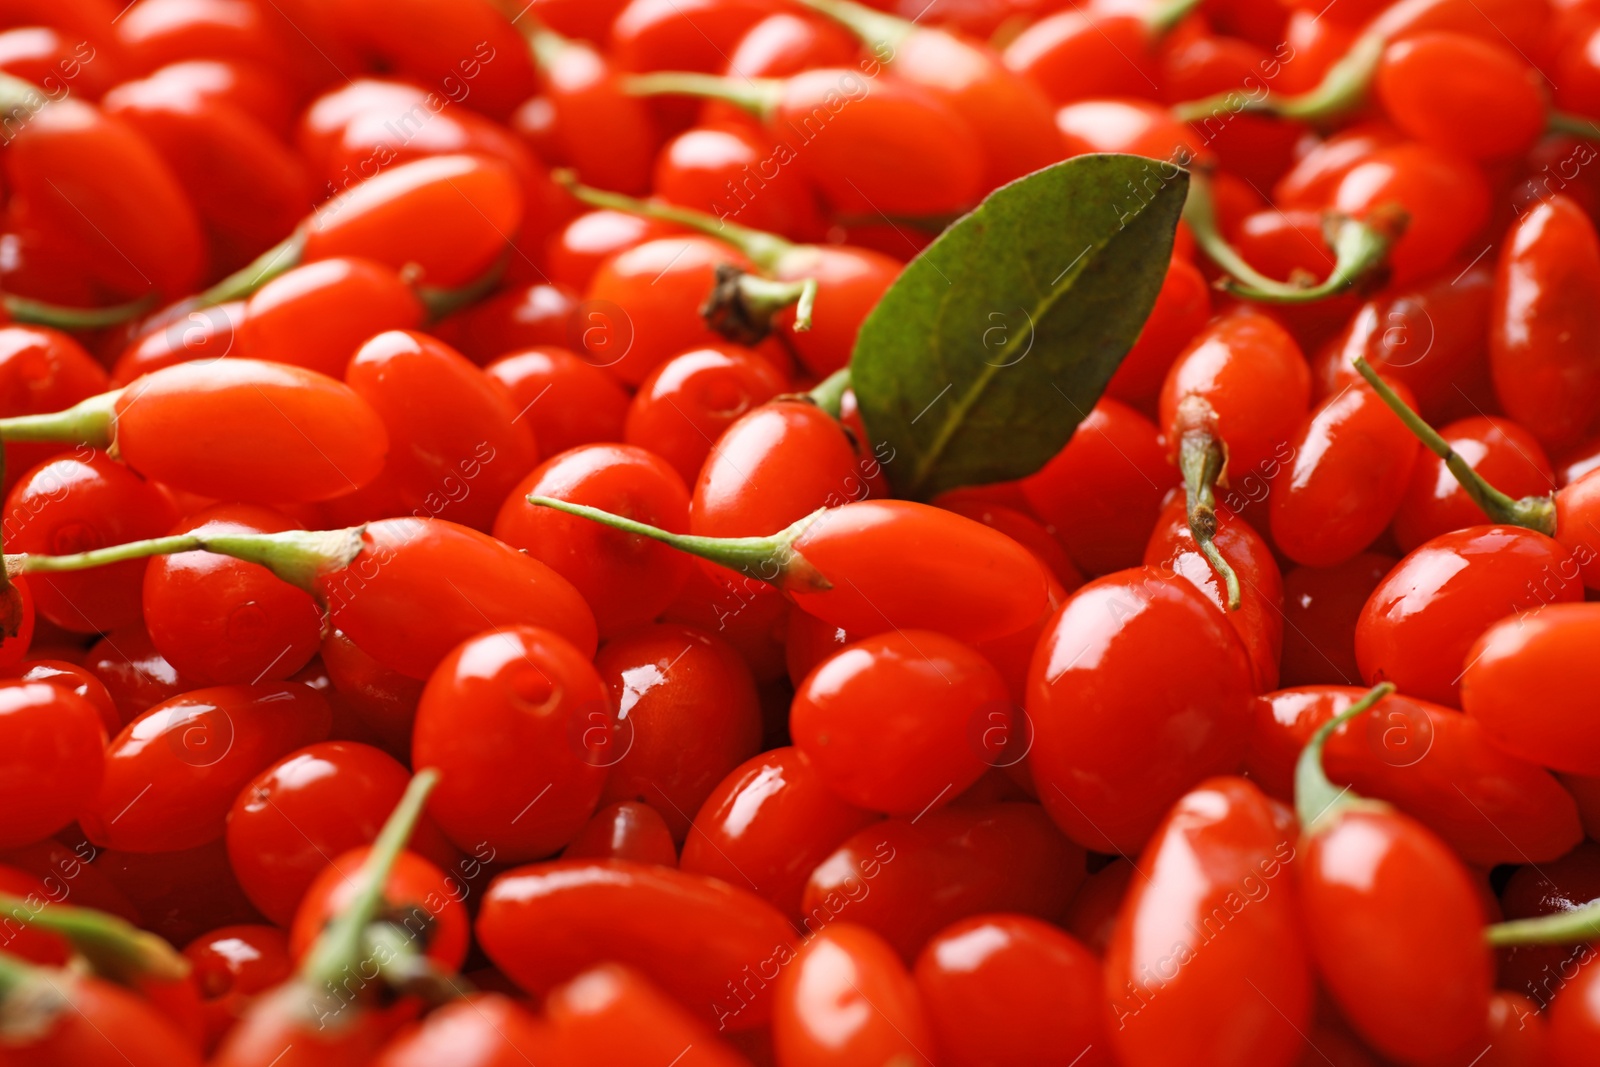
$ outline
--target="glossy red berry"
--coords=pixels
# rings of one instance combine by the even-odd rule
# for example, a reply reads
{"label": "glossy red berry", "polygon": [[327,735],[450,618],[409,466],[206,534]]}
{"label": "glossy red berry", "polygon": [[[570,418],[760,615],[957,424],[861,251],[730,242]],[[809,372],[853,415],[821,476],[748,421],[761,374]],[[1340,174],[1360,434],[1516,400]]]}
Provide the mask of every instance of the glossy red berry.
{"label": "glossy red berry", "polygon": [[351,358],[345,377],[351,388],[372,407],[388,432],[389,454],[374,493],[392,498],[394,510],[384,510],[382,516],[408,512],[422,517],[439,518],[487,531],[507,494],[537,462],[537,447],[530,424],[520,417],[506,392],[463,356],[426,334],[391,330],[368,340]]}
{"label": "glossy red berry", "polygon": [[342,380],[351,357],[368,338],[388,330],[412,330],[422,326],[423,306],[414,292],[394,269],[363,258],[335,257],[297,267],[264,284],[246,303],[243,318],[233,337],[237,356],[302,366]]}
{"label": "glossy red berry", "polygon": [[1522,527],[1478,526],[1443,535],[1421,545],[1399,563],[1369,597],[1355,628],[1356,654],[1365,681],[1393,681],[1403,693],[1450,706],[1459,706],[1458,689],[1474,643],[1492,623],[1505,617],[1530,618],[1549,606],[1583,599],[1578,563],[1554,540]]}
{"label": "glossy red berry", "polygon": [[609,754],[614,752],[613,723],[602,680],[583,653],[550,631],[523,626],[483,633],[459,646],[435,669],[418,705],[412,752],[413,766],[438,768],[442,777],[428,808],[444,832],[464,851],[473,852],[485,843],[500,857],[512,862],[551,855],[573,838],[593,813],[606,781]]}
{"label": "glossy red berry", "polygon": [[1432,146],[1472,159],[1506,158],[1527,151],[1545,128],[1547,105],[1534,72],[1516,52],[1502,45],[1447,31],[1412,35],[1387,47],[1373,80],[1377,96],[1390,119],[1405,132]]}
{"label": "glossy red berry", "polygon": [[684,840],[694,814],[728,773],[758,752],[762,730],[761,710],[753,679],[737,652],[721,639],[678,624],[661,623],[631,630],[608,642],[595,659],[595,666],[608,689],[616,723],[612,750],[600,760],[610,768],[602,801],[641,800],[660,811],[676,841]]}
{"label": "glossy red berry", "polygon": [[199,689],[156,706],[126,726],[106,750],[106,771],[97,793],[82,800],[78,820],[86,835],[102,846],[135,852],[169,852],[218,842],[224,832],[228,812],[240,790],[261,770],[288,753],[327,737],[332,715],[324,698],[298,683],[275,682]]}
{"label": "glossy red berry", "polygon": [[555,456],[530,473],[507,496],[493,525],[496,538],[542,562],[572,583],[594,612],[600,634],[607,638],[654,619],[681,591],[694,564],[690,559],[660,543],[528,503],[528,496],[542,496],[595,507],[676,532],[687,531],[690,497],[681,479],[665,462],[641,448],[617,444],[589,444]]}
{"label": "glossy red berry", "polygon": [[1315,983],[1293,888],[1296,826],[1292,812],[1243,779],[1227,777],[1206,780],[1178,801],[1141,855],[1137,869],[1148,873],[1132,880],[1105,957],[1105,988],[1115,1020],[1109,1038],[1121,1064],[1160,1064],[1180,1033],[1193,1042],[1201,1062],[1221,1064],[1236,1055],[1253,1064],[1297,1064],[1314,1004]]}
{"label": "glossy red berry", "polygon": [[[978,652],[956,640],[930,631],[897,631],[848,645],[819,664],[799,685],[790,712],[790,734],[829,788],[856,807],[892,814],[917,815],[959,796],[1002,756],[999,747],[990,747],[991,738],[1003,738],[1011,723],[1012,709],[1004,679]],[[910,714],[896,714],[895,707],[905,707]]]}
{"label": "glossy red berry", "polygon": [[[909,964],[938,931],[961,919],[989,912],[1013,912],[1058,921],[1072,892],[1084,880],[1084,852],[1061,835],[1037,804],[1008,802],[948,806],[919,817],[897,817],[873,823],[842,841],[810,874],[802,901],[804,931],[814,933],[837,921],[866,926],[886,939]],[[925,892],[932,883],[943,887],[938,895]]]}
{"label": "glossy red berry", "polygon": [[1179,483],[1156,425],[1125,404],[1106,398],[1101,400],[1078,427],[1068,445],[1040,471],[1020,483],[1032,511],[1054,527],[1077,566],[1092,577],[1138,564],[1168,491]]}
{"label": "glossy red berry", "polygon": [[[1141,848],[1173,802],[1208,773],[1233,773],[1244,755],[1254,682],[1250,661],[1233,628],[1214,605],[1186,579],[1144,566],[1090,582],[1072,596],[1049,624],[1034,656],[1025,707],[1035,735],[1028,762],[1045,808],[1073,840],[1098,850],[1130,852]],[[1148,668],[1154,662],[1163,666],[1155,675]]]}
{"label": "glossy red berry", "polygon": [[[321,642],[321,612],[309,594],[285,583],[262,566],[210,552],[198,551],[155,557],[145,571],[143,604],[146,627],[153,645],[173,667],[196,685],[248,684],[290,678],[315,655]],[[219,505],[191,516],[177,526],[172,533],[274,533],[298,528],[292,520],[270,509],[247,505]]]}
{"label": "glossy red berry", "polygon": [[1502,748],[1544,766],[1584,775],[1600,774],[1600,740],[1583,710],[1589,664],[1583,650],[1600,621],[1600,614],[1589,604],[1550,604],[1523,617],[1505,619],[1486,630],[1469,651],[1461,681],[1461,706]]}
{"label": "glossy red berry", "polygon": [[543,452],[552,456],[580,445],[622,440],[624,419],[629,407],[628,395],[613,377],[564,348],[546,346],[510,352],[485,367],[485,374],[508,391],[519,422],[528,422]]}
{"label": "glossy red berry", "polygon": [[[1490,954],[1482,934],[1484,912],[1466,870],[1438,838],[1398,811],[1353,808],[1333,814],[1327,825],[1312,829],[1294,866],[1306,935],[1323,986],[1358,1033],[1382,1053],[1405,1062],[1427,1063],[1480,1054],[1483,1047],[1492,974]],[[1433,966],[1445,967],[1453,979],[1439,983]],[[1420,959],[1433,961],[1429,967],[1416,966]]]}
{"label": "glossy red berry", "polygon": [[1340,563],[1369,547],[1389,524],[1405,494],[1419,450],[1417,442],[1372,389],[1364,384],[1349,387],[1320,404],[1289,440],[1285,468],[1273,482],[1269,503],[1272,538],[1279,551],[1301,565],[1325,567]]}
{"label": "glossy red berry", "polygon": [[622,435],[628,443],[650,450],[673,466],[688,485],[694,485],[707,458],[722,435],[737,419],[783,392],[787,385],[783,374],[761,355],[740,346],[721,344],[689,350],[660,364],[642,383],[628,406]]}
{"label": "glossy red berry", "polygon": [[370,406],[348,386],[304,368],[244,359],[225,359],[212,362],[180,364],[147,375],[126,388],[115,400],[116,445],[128,466],[147,477],[210,498],[265,504],[323,500],[354,491],[377,477],[390,443],[384,426]]}
{"label": "glossy red berry", "polygon": [[[275,762],[243,787],[229,810],[225,837],[230,863],[241,887],[264,916],[287,928],[309,886],[334,857],[371,842],[403,794],[411,775],[392,757],[370,746],[344,741],[331,741],[310,745]],[[425,817],[412,838],[411,848],[447,870],[454,863],[455,851]]]}
{"label": "glossy red berry", "polygon": [[914,973],[917,989],[926,1008],[941,1060],[955,1067],[1022,1067],[1026,1065],[1065,1067],[1071,1063],[1098,1064],[1106,1062],[1102,1019],[1100,963],[1088,949],[1053,925],[1027,916],[999,913],[968,918],[943,929],[931,939],[917,958]]}
{"label": "glossy red berry", "polygon": [[95,706],[77,694],[43,682],[8,681],[0,684],[0,752],[4,752],[0,783],[8,816],[0,830],[0,847],[9,848],[30,844],[65,828],[101,787],[105,730]]}
{"label": "glossy red berry", "polygon": [[773,1027],[773,1047],[783,1063],[803,1067],[866,1067],[891,1062],[927,1067],[933,1046],[926,1013],[908,970],[888,943],[866,928],[839,922],[811,937],[786,966],[776,988]]}
{"label": "glossy red berry", "polygon": [[[382,887],[384,910],[391,923],[398,927],[416,952],[449,971],[458,970],[465,959],[470,938],[470,919],[463,904],[456,897],[457,890],[443,871],[413,851],[402,851]],[[290,954],[300,962],[331,919],[350,909],[359,891],[372,848],[364,846],[333,856],[306,889],[290,926]]]}
{"label": "glossy red berry", "polygon": [[665,821],[655,809],[640,801],[620,801],[601,808],[568,844],[562,853],[562,858],[611,858],[670,866],[677,865],[678,857],[677,848]]}
{"label": "glossy red berry", "polygon": [[800,917],[801,895],[811,871],[846,838],[878,817],[849,804],[827,787],[809,759],[795,747],[778,747],[754,757],[730,773],[705,800],[684,842],[680,867],[686,871],[713,876],[761,895],[794,921]]}
{"label": "glossy red berry", "polygon": [[[177,519],[171,500],[157,487],[99,450],[81,449],[74,454],[53,459],[25,474],[7,495],[4,543],[8,551],[53,555],[72,554],[165,534]],[[82,633],[104,632],[138,623],[141,613],[141,591],[146,562],[133,559],[90,571],[40,575],[28,580],[38,613],[63,628]]]}
{"label": "glossy red berry", "polygon": [[499,877],[488,889],[475,928],[479,945],[522,989],[541,994],[597,963],[608,960],[636,968],[702,1020],[719,1029],[741,1031],[759,1027],[769,1020],[773,1001],[771,984],[795,953],[793,930],[781,913],[755,895],[720,881],[656,866],[617,860],[563,860],[512,869]]}

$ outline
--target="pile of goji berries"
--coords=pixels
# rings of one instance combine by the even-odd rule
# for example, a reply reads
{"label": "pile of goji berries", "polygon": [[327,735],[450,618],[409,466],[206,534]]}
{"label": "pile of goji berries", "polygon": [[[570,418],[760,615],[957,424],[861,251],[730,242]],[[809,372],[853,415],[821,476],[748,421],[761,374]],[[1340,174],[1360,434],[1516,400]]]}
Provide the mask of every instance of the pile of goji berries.
{"label": "pile of goji berries", "polygon": [[1591,1067],[1600,1045],[1600,602],[1600,394],[1600,0],[529,0],[0,0],[0,439],[5,442],[0,678],[0,1067],[1382,1067]]}

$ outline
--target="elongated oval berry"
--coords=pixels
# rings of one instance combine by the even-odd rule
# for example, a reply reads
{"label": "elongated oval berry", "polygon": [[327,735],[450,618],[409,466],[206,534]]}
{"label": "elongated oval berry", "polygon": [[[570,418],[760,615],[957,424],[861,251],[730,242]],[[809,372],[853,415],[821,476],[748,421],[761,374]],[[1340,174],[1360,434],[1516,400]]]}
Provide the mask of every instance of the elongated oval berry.
{"label": "elongated oval berry", "polygon": [[913,969],[918,991],[929,1013],[941,1063],[961,1067],[1101,1067],[1106,1063],[1100,962],[1090,950],[1056,926],[1024,915],[993,913],[961,920],[936,933],[920,954]]}
{"label": "elongated oval berry", "polygon": [[13,848],[38,841],[66,827],[82,805],[91,800],[101,783],[105,734],[99,714],[87,699],[46,682],[7,681],[0,685],[0,793],[7,815],[0,833],[0,847]]}
{"label": "elongated oval berry", "polygon": [[1278,549],[1299,564],[1324,568],[1339,563],[1366,549],[1387,527],[1405,494],[1420,446],[1374,391],[1363,383],[1341,391],[1318,406],[1289,441],[1291,456],[1284,471],[1273,481],[1270,509],[1271,532]]}
{"label": "elongated oval berry", "polygon": [[1470,159],[1497,159],[1525,153],[1545,130],[1547,105],[1533,70],[1510,48],[1455,32],[1417,33],[1386,48],[1373,81],[1377,97],[1392,120],[1405,132],[1432,146]]}
{"label": "elongated oval berry", "polygon": [[1468,872],[1444,843],[1418,823],[1393,809],[1351,806],[1308,834],[1295,866],[1305,932],[1323,986],[1358,1033],[1382,1053],[1403,1063],[1427,1064],[1469,1061],[1483,1050],[1492,977],[1492,957],[1483,936],[1484,911]]}
{"label": "elongated oval berry", "polygon": [[393,268],[359,257],[335,257],[301,265],[266,283],[247,301],[243,319],[234,335],[238,356],[303,366],[334,378],[343,378],[352,355],[365,340],[386,330],[412,330],[422,326],[423,304]]}
{"label": "elongated oval berry", "polygon": [[748,892],[713,879],[652,865],[616,860],[562,860],[512,869],[496,879],[486,892],[476,925],[477,941],[495,964],[524,990],[541,995],[594,964],[610,960],[636,968],[697,1015],[719,1028],[741,1031],[759,1027],[769,1019],[772,1005],[771,983],[794,956],[795,937],[789,922],[771,905]]}
{"label": "elongated oval berry", "polygon": [[703,803],[684,842],[680,866],[685,871],[709,875],[746,888],[771,902],[792,920],[799,920],[801,896],[811,871],[847,836],[878,819],[877,815],[852,806],[828,789],[810,760],[797,748],[784,746],[764,752],[732,771]]}
{"label": "elongated oval berry", "polygon": [[493,525],[493,536],[550,566],[574,585],[593,609],[600,632],[608,637],[655,619],[683,589],[694,562],[669,548],[635,534],[612,529],[529,503],[528,495],[547,496],[623,514],[674,532],[683,532],[688,526],[689,496],[681,480],[666,462],[641,448],[617,444],[590,444],[556,455],[535,469],[506,498]]}
{"label": "elongated oval berry", "polygon": [[689,528],[697,535],[731,537],[774,534],[821,507],[834,507],[866,496],[868,491],[849,437],[839,422],[812,403],[780,400],[758,406],[735,421],[716,440],[694,486]]}
{"label": "elongated oval berry", "polygon": [[889,944],[867,928],[840,922],[820,932],[805,943],[784,970],[775,990],[773,1046],[784,1064],[836,1064],[842,1067],[868,1067],[888,1063],[931,1067],[924,1049],[931,1049],[927,1015],[910,974]]}
{"label": "elongated oval berry", "polygon": [[1459,706],[1458,690],[1473,642],[1494,622],[1511,616],[1523,622],[1552,605],[1580,601],[1584,597],[1578,562],[1557,542],[1532,530],[1508,526],[1476,526],[1431,539],[1406,556],[1373,591],[1362,610],[1355,629],[1355,650],[1364,681],[1393,681],[1403,693],[1440,704]]}
{"label": "elongated oval berry", "polygon": [[308,262],[338,256],[357,256],[373,260],[399,271],[415,263],[427,285],[444,288],[460,287],[484,274],[504,251],[511,236],[517,233],[524,214],[523,194],[512,169],[504,163],[483,156],[447,155],[421,159],[389,168],[319,207],[305,226],[304,260]]}
{"label": "elongated oval berry", "polygon": [[354,491],[377,477],[388,449],[388,436],[376,413],[349,386],[307,369],[259,361],[230,358],[202,364],[181,364],[153,372],[129,386],[115,399],[116,444],[126,464],[150,478],[213,499],[266,504],[324,500]]}
{"label": "elongated oval berry", "polygon": [[609,640],[594,660],[606,688],[617,721],[613,749],[598,761],[610,767],[601,801],[640,800],[659,810],[677,842],[683,840],[691,824],[689,812],[697,811],[727,774],[759,751],[763,729],[759,697],[748,667],[730,644],[719,637],[671,622],[637,627]]}
{"label": "elongated oval berry", "polygon": [[78,819],[86,834],[102,846],[136,852],[165,852],[205,845],[223,837],[228,810],[241,789],[258,773],[289,752],[326,738],[331,728],[331,712],[322,695],[298,683],[277,682],[195,690],[156,706],[126,726],[106,750],[106,772],[97,797],[87,798]]}
{"label": "elongated oval berry", "polygon": [[1600,632],[1600,604],[1553,604],[1522,618],[1508,618],[1488,629],[1471,649],[1461,683],[1462,708],[1503,748],[1546,767],[1583,775],[1600,774],[1600,733],[1594,726],[1591,680],[1596,672],[1592,643]]}
{"label": "elongated oval berry", "polygon": [[650,450],[674,467],[688,485],[693,486],[718,439],[737,419],[781,393],[786,385],[784,377],[770,362],[748,349],[727,343],[691,349],[658,366],[642,384],[628,406],[623,436],[629,444]]}
{"label": "elongated oval berry", "polygon": [[[951,805],[919,817],[894,817],[865,827],[848,837],[811,872],[802,901],[804,931],[811,934],[837,921],[866,926],[890,942],[906,962],[912,962],[930,938],[948,924],[985,912],[1012,912],[1059,922],[1069,898],[1085,876],[1083,851],[1065,838],[1037,804],[1008,802]],[[938,893],[928,893],[928,886],[940,886]]]}
{"label": "elongated oval berry", "polygon": [[[309,745],[275,762],[241,790],[229,810],[225,840],[231,869],[250,901],[279,926],[289,926],[306,891],[334,857],[374,841],[386,819],[403,796],[411,775],[399,761],[378,749],[356,742],[332,741]],[[408,847],[444,868],[454,865],[458,854],[425,813]]]}
{"label": "elongated oval berry", "polygon": [[835,212],[873,217],[882,212],[909,217],[963,211],[980,197],[989,158],[971,124],[925,88],[889,78],[869,79],[849,67],[809,70],[784,81],[773,127],[798,143],[786,152],[787,161],[800,165]]}
{"label": "elongated oval berry", "polygon": [[560,858],[620,859],[672,867],[678,864],[677,847],[663,817],[652,807],[640,801],[621,801],[600,808],[563,850]]}
{"label": "elongated oval berry", "polygon": [[347,566],[319,574],[314,585],[334,625],[378,663],[409,678],[427,678],[437,664],[459,643],[492,627],[525,624],[555,630],[588,657],[598,643],[593,613],[573,586],[546,565],[483,533],[442,520],[409,518],[377,521],[364,527],[361,552]]}
{"label": "elongated oval berry", "polygon": [[[1497,490],[1514,499],[1550,494],[1556,481],[1540,442],[1527,429],[1505,418],[1474,416],[1443,426],[1439,432],[1456,455]],[[1491,521],[1438,456],[1425,450],[1418,455],[1406,492],[1392,522],[1394,539],[1405,552],[1438,535]]]}
{"label": "elongated oval berry", "polygon": [[[1379,702],[1369,714],[1338,727],[1328,740],[1322,759],[1329,779],[1362,795],[1391,803],[1432,830],[1468,862],[1486,867],[1504,863],[1543,863],[1566,854],[1583,839],[1577,804],[1546,769],[1501,747],[1481,724],[1455,710],[1395,693]],[[1246,767],[1252,779],[1272,796],[1287,801],[1293,797],[1296,759],[1318,728],[1361,698],[1367,691],[1351,686],[1309,686],[1270,693],[1258,699]]]}
{"label": "elongated oval berry", "polygon": [[1148,874],[1130,883],[1105,959],[1105,987],[1116,1021],[1109,1034],[1119,1062],[1130,1067],[1154,1067],[1170,1063],[1170,1050],[1180,1041],[1193,1050],[1192,1063],[1218,1066],[1235,1063],[1285,1067],[1299,1062],[1314,1003],[1314,981],[1292,885],[1296,830],[1293,813],[1242,778],[1225,777],[1206,780],[1179,800],[1142,853],[1137,867]]}
{"label": "elongated oval berry", "polygon": [[895,631],[849,645],[819,664],[798,687],[790,711],[790,734],[831,790],[858,808],[911,816],[952,800],[975,782],[1002,753],[985,751],[984,736],[1004,737],[1012,716],[1005,680],[976,650],[934,631]]}
{"label": "elongated oval berry", "polygon": [[1556,196],[1532,208],[1506,235],[1495,280],[1489,349],[1495,392],[1507,414],[1539,437],[1556,454],[1585,440],[1600,426],[1600,377],[1588,357],[1600,342],[1600,241],[1592,224],[1577,203],[1566,197]]}
{"label": "elongated oval berry", "polygon": [[401,511],[459,523],[487,531],[506,495],[537,463],[537,446],[529,423],[520,417],[503,388],[458,352],[427,334],[392,329],[365,341],[349,360],[344,380],[376,412],[386,428],[390,449],[377,491],[390,493]]}
{"label": "elongated oval berry", "polygon": [[1028,762],[1045,808],[1073,841],[1098,850],[1129,853],[1140,850],[1176,798],[1208,775],[1234,772],[1245,752],[1254,680],[1248,656],[1227,619],[1186,578],[1145,567],[1116,573],[1088,584],[1072,595],[1049,624],[1037,648],[1029,676],[1026,707],[1035,735]]}
{"label": "elongated oval berry", "polygon": [[[177,519],[173,503],[162,490],[101,451],[81,447],[74,454],[56,457],[26,473],[7,494],[3,544],[7,551],[59,555],[93,550],[165,534]],[[38,613],[60,627],[78,633],[103,632],[139,624],[142,583],[147,564],[144,560],[128,560],[95,570],[34,575],[28,580]]]}
{"label": "elongated oval berry", "polygon": [[723,1042],[705,1021],[671,998],[635,969],[608,962],[587,970],[551,992],[543,1002],[551,1030],[549,1055],[535,1063],[669,1063],[678,1056],[683,1067],[748,1067],[748,1061]]}
{"label": "elongated oval berry", "polygon": [[1249,655],[1258,691],[1276,689],[1285,634],[1284,582],[1268,543],[1251,525],[1222,506],[1215,510],[1218,526],[1213,540],[1217,550],[1234,571],[1240,586],[1240,604],[1236,611],[1228,605],[1226,583],[1198,547],[1187,517],[1185,497],[1174,494],[1146,548],[1145,563],[1185,577],[1223,611]]}
{"label": "elongated oval berry", "polygon": [[1045,571],[1034,555],[1006,535],[960,515],[913,502],[867,500],[822,512],[794,541],[793,550],[832,585],[819,590],[796,584],[785,587],[801,609],[855,633],[871,634],[888,627],[933,629],[968,642],[981,642],[1013,633],[1036,621],[1049,595]]}
{"label": "elongated oval berry", "polygon": [[1179,413],[1186,403],[1205,402],[1215,420],[1214,432],[1228,447],[1228,474],[1235,482],[1257,469],[1297,434],[1310,402],[1310,374],[1294,338],[1274,320],[1258,313],[1241,312],[1217,318],[1195,337],[1169,370],[1160,395],[1161,424],[1170,446],[1177,446]]}

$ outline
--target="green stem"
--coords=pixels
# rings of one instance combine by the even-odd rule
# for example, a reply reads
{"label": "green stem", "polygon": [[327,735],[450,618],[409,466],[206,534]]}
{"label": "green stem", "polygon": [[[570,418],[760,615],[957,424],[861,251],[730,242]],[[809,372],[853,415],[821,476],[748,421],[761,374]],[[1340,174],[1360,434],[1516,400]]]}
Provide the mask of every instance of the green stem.
{"label": "green stem", "polygon": [[48,902],[36,907],[26,899],[8,894],[0,894],[0,911],[18,922],[60,935],[103,977],[129,985],[142,976],[162,980],[182,979],[190,970],[189,962],[160,937],[138,928],[116,916],[92,909]]}
{"label": "green stem", "polygon": [[35,573],[55,573],[84,570],[130,560],[190,551],[206,551],[262,565],[282,580],[315,595],[317,578],[348,566],[362,550],[364,526],[327,531],[292,530],[268,534],[211,533],[202,531],[126,543],[76,554],[54,556],[26,554],[5,555],[7,576]]}
{"label": "green stem", "polygon": [[811,400],[821,409],[836,419],[840,417],[843,396],[851,387],[851,374],[848,366],[835,372],[814,387],[808,395]]}
{"label": "green stem", "polygon": [[22,78],[9,74],[0,73],[0,115],[9,116],[20,112],[25,118],[30,118],[50,102],[40,87]]}
{"label": "green stem", "polygon": [[622,84],[627,93],[637,96],[676,95],[719,100],[743,109],[764,122],[772,118],[781,100],[784,85],[779,79],[737,79],[692,72],[660,72],[626,78]]}
{"label": "green stem", "polygon": [[0,297],[0,303],[13,321],[24,324],[45,326],[66,331],[84,331],[108,328],[128,322],[147,312],[153,305],[153,297],[148,297],[135,301],[103,308],[72,308],[42,302],[10,294]]}
{"label": "green stem", "polygon": [[1165,36],[1200,6],[1203,0],[1164,0],[1144,16],[1145,25],[1151,37],[1158,39]]}
{"label": "green stem", "polygon": [[1194,122],[1224,118],[1242,112],[1266,113],[1309,123],[1326,123],[1338,118],[1360,106],[1367,96],[1386,45],[1384,38],[1376,34],[1368,34],[1357,40],[1348,53],[1329,68],[1321,83],[1305,93],[1284,97],[1267,94],[1257,98],[1243,98],[1237,89],[1198,100],[1175,105],[1172,111],[1181,121]]}
{"label": "green stem", "polygon": [[1200,248],[1229,276],[1221,286],[1237,297],[1261,303],[1284,304],[1308,304],[1343,293],[1368,277],[1386,262],[1389,251],[1409,220],[1398,207],[1386,204],[1374,210],[1365,221],[1338,215],[1330,216],[1330,239],[1336,255],[1335,265],[1325,282],[1309,286],[1277,281],[1258,272],[1222,237],[1208,180],[1197,173],[1193,175],[1183,214]]}
{"label": "green stem", "polygon": [[113,445],[115,429],[115,405],[123,390],[116,390],[91,397],[67,409],[58,412],[0,418],[0,440],[11,442],[37,442],[86,445],[105,450]]}
{"label": "green stem", "polygon": [[429,323],[436,322],[461,309],[476,303],[495,292],[503,278],[510,261],[511,254],[509,248],[496,259],[493,265],[478,278],[458,288],[447,289],[418,284],[413,286],[413,291],[423,306]]}
{"label": "green stem", "polygon": [[756,265],[768,272],[777,272],[785,258],[802,247],[777,235],[739,225],[703,212],[664,203],[647,201],[582,185],[571,170],[552,171],[552,177],[576,199],[590,206],[671,222],[722,241],[736,248]]}
{"label": "green stem", "polygon": [[1210,430],[1198,425],[1181,433],[1179,445],[1179,468],[1184,481],[1189,527],[1201,552],[1225,583],[1228,610],[1239,611],[1242,605],[1242,595],[1237,574],[1215,545],[1218,522],[1216,514],[1215,485],[1225,472],[1227,461],[1226,447]]}
{"label": "green stem", "polygon": [[895,52],[916,29],[913,22],[846,0],[798,0],[801,4],[814,10],[841,24],[866,45],[885,63]]}
{"label": "green stem", "polygon": [[1343,724],[1364,713],[1397,690],[1394,684],[1386,682],[1374,687],[1348,708],[1322,725],[1300,753],[1295,772],[1295,805],[1303,833],[1310,833],[1316,825],[1328,819],[1336,810],[1349,804],[1366,802],[1347,788],[1336,787],[1327,776],[1322,765],[1322,754],[1328,739]]}
{"label": "green stem", "polygon": [[1580,907],[1560,913],[1493,924],[1485,928],[1485,939],[1492,947],[1505,947],[1531,945],[1563,945],[1600,940],[1600,900],[1594,900]]}
{"label": "green stem", "polygon": [[818,284],[813,277],[789,281],[777,281],[754,275],[733,264],[720,264],[716,267],[714,288],[698,311],[709,326],[728,340],[746,346],[757,345],[771,333],[773,318],[782,310],[792,305],[796,308],[795,333],[810,330]]}
{"label": "green stem", "polygon": [[293,233],[277,245],[258,256],[256,260],[204,291],[183,306],[183,314],[198,309],[249,297],[268,282],[299,265],[303,259],[306,238],[303,227],[298,227]]}
{"label": "green stem", "polygon": [[1594,141],[1600,141],[1600,125],[1587,117],[1558,111],[1551,111],[1548,118],[1547,128],[1550,132],[1567,134]]}
{"label": "green stem", "polygon": [[1405,403],[1373,369],[1364,357],[1357,356],[1353,361],[1354,367],[1386,404],[1424,445],[1442,460],[1469,497],[1493,522],[1525,527],[1553,537],[1556,531],[1557,513],[1553,494],[1515,499],[1493,487],[1458,454],[1442,436]]}
{"label": "green stem", "polygon": [[528,496],[529,503],[587,519],[626,532],[646,537],[780,588],[803,588],[814,592],[831,588],[831,583],[811,566],[794,547],[796,542],[828,509],[819,509],[776,534],[767,537],[717,538],[674,533],[592,507],[541,496]]}
{"label": "green stem", "polygon": [[384,891],[395,863],[409,840],[429,794],[439,779],[438,771],[424,768],[414,776],[404,794],[373,843],[359,875],[359,887],[349,907],[328,924],[306,955],[300,971],[300,978],[314,989],[321,990],[338,983],[339,979],[362,958],[368,929],[375,921],[384,902]]}

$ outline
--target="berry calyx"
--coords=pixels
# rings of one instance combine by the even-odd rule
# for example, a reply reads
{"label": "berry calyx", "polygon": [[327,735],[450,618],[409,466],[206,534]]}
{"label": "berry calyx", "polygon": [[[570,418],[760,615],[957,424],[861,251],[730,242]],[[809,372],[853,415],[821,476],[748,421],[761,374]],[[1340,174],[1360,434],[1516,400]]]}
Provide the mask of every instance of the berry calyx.
{"label": "berry calyx", "polygon": [[[425,769],[416,773],[374,842],[359,876],[361,884],[349,908],[333,919],[307,953],[297,977],[318,998],[332,999],[332,1010],[320,1018],[340,1017],[352,1003],[339,996],[338,984],[347,971],[371,951],[373,957],[403,961],[412,951],[409,938],[402,936],[390,940],[382,931],[373,932],[384,902],[384,888],[423,811],[428,796],[440,778],[436,770]],[[389,952],[373,952],[381,943]]]}
{"label": "berry calyx", "polygon": [[1214,544],[1217,527],[1215,487],[1225,478],[1228,456],[1226,445],[1215,433],[1215,414],[1209,403],[1197,395],[1184,399],[1178,414],[1180,433],[1178,445],[1178,464],[1185,488],[1189,527],[1202,554],[1224,580],[1229,610],[1238,611],[1242,605],[1241,587],[1236,572]]}

